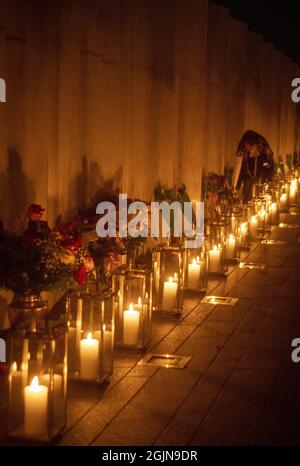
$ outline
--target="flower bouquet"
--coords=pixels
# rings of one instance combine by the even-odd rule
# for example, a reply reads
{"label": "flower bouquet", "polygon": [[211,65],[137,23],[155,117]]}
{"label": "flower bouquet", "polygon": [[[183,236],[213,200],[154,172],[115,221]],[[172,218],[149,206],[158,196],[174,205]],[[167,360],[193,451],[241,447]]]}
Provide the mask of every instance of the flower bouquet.
{"label": "flower bouquet", "polygon": [[[63,291],[71,287],[75,287],[79,284],[83,284],[87,279],[88,274],[94,270],[94,262],[87,249],[83,248],[80,235],[75,224],[71,222],[60,225],[53,230],[49,228],[47,222],[40,220],[42,210],[40,206],[34,205],[28,209],[28,227],[22,235],[16,235],[4,230],[0,231],[0,289],[9,290],[19,295],[33,294],[37,295],[44,291]],[[39,217],[32,215],[32,210],[40,209]]]}
{"label": "flower bouquet", "polygon": [[238,197],[234,194],[233,188],[229,185],[228,181],[225,176],[216,174],[216,173],[209,172],[203,179],[203,188],[204,198],[208,215],[211,220],[218,220],[227,214],[231,212],[235,204],[237,204],[239,201]]}

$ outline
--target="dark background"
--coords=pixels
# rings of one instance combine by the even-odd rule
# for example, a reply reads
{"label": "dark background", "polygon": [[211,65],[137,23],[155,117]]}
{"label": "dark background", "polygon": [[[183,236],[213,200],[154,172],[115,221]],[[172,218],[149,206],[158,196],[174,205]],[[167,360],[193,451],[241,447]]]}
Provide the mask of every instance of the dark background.
{"label": "dark background", "polygon": [[271,42],[277,48],[283,51],[291,60],[300,65],[300,0],[287,0],[283,2],[279,1],[265,0],[212,0],[218,4],[229,8],[231,15],[235,18],[247,22],[250,30],[260,33],[266,41]]}

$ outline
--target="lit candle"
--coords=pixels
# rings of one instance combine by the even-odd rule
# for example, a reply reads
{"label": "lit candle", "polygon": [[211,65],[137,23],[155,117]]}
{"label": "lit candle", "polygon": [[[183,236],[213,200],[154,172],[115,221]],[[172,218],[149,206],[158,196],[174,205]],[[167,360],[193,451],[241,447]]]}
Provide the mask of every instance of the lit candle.
{"label": "lit candle", "polygon": [[11,405],[13,408],[12,415],[18,415],[18,414],[22,408],[22,398],[20,395],[22,394],[23,388],[26,385],[24,377],[24,373],[22,370],[18,370],[16,361],[12,363],[10,374],[11,388],[10,397],[11,395]]}
{"label": "lit candle", "polygon": [[134,345],[138,344],[139,338],[139,332],[140,312],[137,310],[135,310],[133,304],[129,304],[129,309],[124,311],[123,318],[123,341],[125,345]]}
{"label": "lit candle", "polygon": [[243,245],[246,241],[247,235],[248,225],[245,221],[245,223],[242,223],[240,229],[241,242]]}
{"label": "lit candle", "polygon": [[25,387],[24,391],[25,397],[24,404],[25,402],[25,414],[24,429],[26,434],[36,436],[44,435],[47,431],[47,416],[48,394],[48,388],[43,385],[39,385],[38,378],[39,377],[35,376],[32,381],[31,385]]}
{"label": "lit candle", "polygon": [[297,189],[293,186],[291,185],[290,189],[289,198],[291,204],[295,204],[296,203],[296,199]]}
{"label": "lit candle", "polygon": [[280,197],[280,210],[285,210],[287,206],[287,193],[282,193]]}
{"label": "lit candle", "polygon": [[138,300],[137,304],[134,304],[134,309],[140,311],[142,311],[142,306],[143,308],[142,304],[142,300],[140,296],[138,299]]}
{"label": "lit candle", "polygon": [[226,242],[227,258],[228,259],[234,259],[236,256],[236,238],[231,234],[230,234]]}
{"label": "lit candle", "polygon": [[11,367],[12,386],[19,387],[23,385],[24,373],[24,371],[20,370],[17,369],[17,363],[15,362],[14,361]]}
{"label": "lit candle", "polygon": [[90,380],[96,379],[98,375],[99,355],[99,340],[92,337],[91,331],[87,336],[87,338],[80,341],[80,378]]}
{"label": "lit candle", "polygon": [[278,223],[278,209],[277,202],[276,204],[275,202],[271,204],[271,221],[274,225],[274,223]]}
{"label": "lit candle", "polygon": [[178,283],[174,281],[172,277],[170,277],[169,280],[164,282],[163,293],[162,306],[162,310],[166,310],[168,311],[173,310],[176,305],[177,291],[178,287]]}
{"label": "lit candle", "polygon": [[219,272],[220,268],[221,250],[217,248],[216,244],[213,248],[214,249],[209,250],[209,271],[213,273],[218,272]]}
{"label": "lit candle", "polygon": [[192,263],[188,265],[188,288],[191,289],[196,289],[199,287],[200,269],[200,263],[197,263],[195,259],[193,259]]}
{"label": "lit candle", "polygon": [[256,238],[257,234],[257,216],[255,215],[251,217],[250,226],[250,234],[252,238]]}

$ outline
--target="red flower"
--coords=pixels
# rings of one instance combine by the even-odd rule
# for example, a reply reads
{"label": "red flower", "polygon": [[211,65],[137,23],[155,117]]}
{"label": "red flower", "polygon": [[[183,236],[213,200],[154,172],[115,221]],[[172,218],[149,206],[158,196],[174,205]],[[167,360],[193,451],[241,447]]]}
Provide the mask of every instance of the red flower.
{"label": "red flower", "polygon": [[65,248],[71,251],[73,251],[79,249],[82,245],[82,240],[80,236],[76,236],[76,237],[66,239],[62,241],[61,245]]}
{"label": "red flower", "polygon": [[86,282],[87,276],[87,270],[85,266],[86,265],[82,265],[75,273],[74,271],[74,278],[78,284],[82,285],[82,284]]}

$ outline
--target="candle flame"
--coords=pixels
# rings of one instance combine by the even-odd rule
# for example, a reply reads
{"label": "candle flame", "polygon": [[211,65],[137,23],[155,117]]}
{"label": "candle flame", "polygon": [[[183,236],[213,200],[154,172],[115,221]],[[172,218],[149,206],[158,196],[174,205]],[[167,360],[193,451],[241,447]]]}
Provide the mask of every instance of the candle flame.
{"label": "candle flame", "polygon": [[141,305],[142,304],[142,300],[140,296],[138,299],[138,305]]}
{"label": "candle flame", "polygon": [[31,386],[33,389],[37,389],[39,386],[38,376],[34,376],[31,383]]}
{"label": "candle flame", "polygon": [[217,246],[215,245],[214,244],[213,250],[216,251],[217,250]]}
{"label": "candle flame", "polygon": [[15,362],[13,362],[11,368],[11,372],[13,372],[13,373],[17,371],[17,363]]}
{"label": "candle flame", "polygon": [[92,339],[92,334],[90,331],[87,335],[87,340],[91,341]]}
{"label": "candle flame", "polygon": [[229,237],[229,239],[234,239],[234,238],[233,234],[230,234]]}
{"label": "candle flame", "polygon": [[200,257],[198,255],[197,257],[197,262],[201,261],[200,260]]}
{"label": "candle flame", "polygon": [[242,268],[244,267],[244,262],[240,262],[239,267]]}
{"label": "candle flame", "polygon": [[169,283],[172,283],[173,282],[173,278],[171,276],[169,279]]}
{"label": "candle flame", "polygon": [[192,261],[193,266],[194,265],[196,264],[196,260],[194,258]]}
{"label": "candle flame", "polygon": [[133,311],[134,309],[134,307],[132,303],[130,303],[129,307],[129,311]]}

